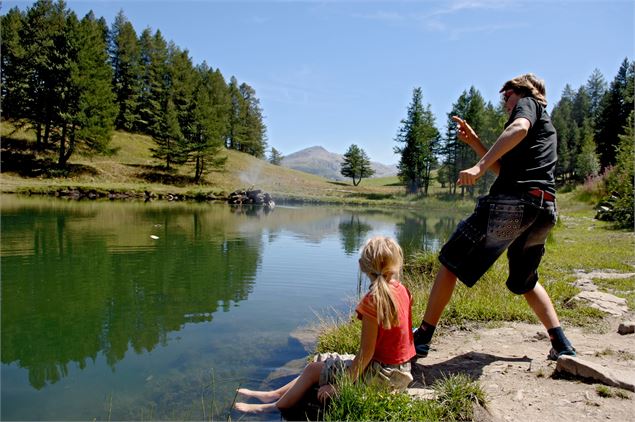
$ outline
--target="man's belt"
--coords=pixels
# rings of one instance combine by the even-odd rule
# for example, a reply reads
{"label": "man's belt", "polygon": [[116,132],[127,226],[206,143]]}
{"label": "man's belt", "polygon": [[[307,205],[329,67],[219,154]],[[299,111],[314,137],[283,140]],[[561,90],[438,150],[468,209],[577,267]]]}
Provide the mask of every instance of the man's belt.
{"label": "man's belt", "polygon": [[540,198],[543,202],[545,201],[549,201],[553,202],[555,199],[555,195],[540,189],[534,189],[527,192],[528,194],[537,198]]}

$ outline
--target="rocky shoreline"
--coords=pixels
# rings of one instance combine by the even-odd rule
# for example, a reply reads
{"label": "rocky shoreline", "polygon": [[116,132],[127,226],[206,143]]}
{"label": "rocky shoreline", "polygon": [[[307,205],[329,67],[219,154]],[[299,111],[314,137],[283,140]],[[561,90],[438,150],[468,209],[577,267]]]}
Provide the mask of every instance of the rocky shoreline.
{"label": "rocky shoreline", "polygon": [[271,195],[258,189],[240,189],[228,194],[224,192],[217,193],[213,192],[154,192],[146,190],[142,191],[126,190],[121,191],[112,189],[108,190],[102,190],[93,188],[73,187],[66,187],[62,188],[53,188],[46,190],[33,190],[29,189],[17,192],[3,192],[32,196],[49,196],[77,200],[99,200],[103,199],[112,200],[138,200],[151,201],[156,200],[179,201],[210,202],[226,202],[232,205],[262,205],[272,208],[276,205]]}

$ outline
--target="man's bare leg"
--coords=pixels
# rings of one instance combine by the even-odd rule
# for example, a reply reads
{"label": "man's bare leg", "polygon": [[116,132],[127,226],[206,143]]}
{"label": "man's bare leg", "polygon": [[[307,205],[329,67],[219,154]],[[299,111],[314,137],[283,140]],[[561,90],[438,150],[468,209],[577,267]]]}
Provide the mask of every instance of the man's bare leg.
{"label": "man's bare leg", "polygon": [[548,294],[544,288],[540,283],[537,283],[533,290],[528,292],[523,295],[532,309],[546,329],[550,329],[561,325],[554,307]]}
{"label": "man's bare leg", "polygon": [[444,310],[451,298],[456,284],[457,278],[452,272],[443,265],[441,265],[436,277],[432,288],[430,294],[423,320],[427,323],[433,326],[437,325]]}

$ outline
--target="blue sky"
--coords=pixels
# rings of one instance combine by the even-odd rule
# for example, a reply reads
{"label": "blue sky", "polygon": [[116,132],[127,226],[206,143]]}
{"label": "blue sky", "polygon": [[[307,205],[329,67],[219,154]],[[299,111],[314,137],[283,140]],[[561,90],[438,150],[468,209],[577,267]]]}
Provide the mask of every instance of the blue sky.
{"label": "blue sky", "polygon": [[[212,67],[219,68],[227,80],[233,75],[254,88],[264,110],[269,144],[285,155],[318,144],[333,152],[344,153],[353,142],[363,148],[374,162],[395,163],[399,160],[393,153],[394,139],[412,96],[413,87],[422,87],[424,103],[430,104],[440,130],[444,132],[449,109],[463,91],[474,85],[488,101],[499,101],[499,88],[507,79],[530,71],[545,79],[550,107],[558,100],[566,83],[577,88],[585,83],[596,67],[610,84],[624,58],[634,59],[634,2],[630,0],[535,0],[325,1],[230,1],[210,0],[188,1],[160,0],[94,1],[66,1],[80,18],[91,9],[111,25],[120,8],[134,26],[138,34],[146,27],[161,30],[165,38],[188,50],[196,64],[206,61]],[[3,1],[2,13],[16,5],[24,10],[33,1]]]}

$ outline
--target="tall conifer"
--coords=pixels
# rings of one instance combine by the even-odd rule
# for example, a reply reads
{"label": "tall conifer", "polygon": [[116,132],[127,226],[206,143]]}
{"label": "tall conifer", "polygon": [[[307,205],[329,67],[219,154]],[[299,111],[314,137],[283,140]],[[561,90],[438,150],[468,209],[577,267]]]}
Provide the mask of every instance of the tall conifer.
{"label": "tall conifer", "polygon": [[602,168],[604,168],[615,163],[616,153],[616,149],[619,142],[619,135],[622,131],[626,123],[628,117],[633,108],[633,87],[635,75],[635,62],[630,62],[625,58],[617,74],[612,82],[601,103],[595,127],[596,133],[597,148]]}
{"label": "tall conifer", "polygon": [[127,19],[121,10],[112,25],[110,37],[110,52],[113,71],[113,85],[119,110],[116,122],[117,128],[129,131],[134,130],[139,119],[138,113],[141,90],[141,73],[139,43],[133,26]]}
{"label": "tall conifer", "polygon": [[402,155],[398,164],[398,174],[401,180],[405,185],[408,193],[416,193],[422,190],[427,195],[430,179],[431,171],[436,162],[436,155],[440,140],[439,132],[435,125],[434,118],[429,104],[424,108],[422,101],[422,88],[414,88],[412,99],[407,111],[407,117],[401,121],[401,125],[395,141],[403,145],[394,147],[394,152]]}

